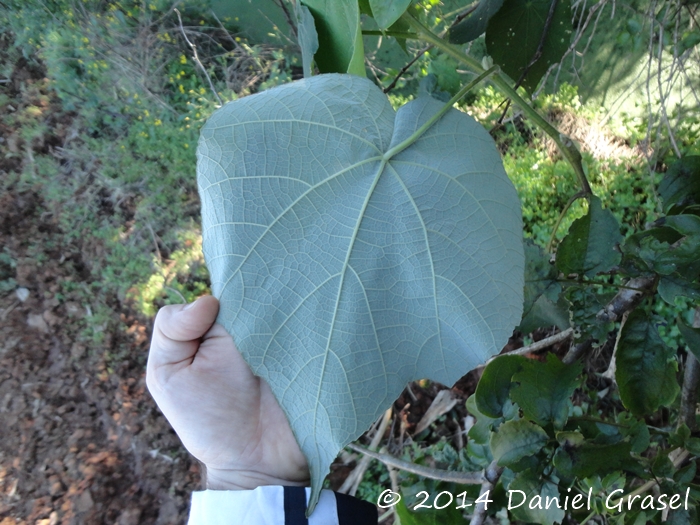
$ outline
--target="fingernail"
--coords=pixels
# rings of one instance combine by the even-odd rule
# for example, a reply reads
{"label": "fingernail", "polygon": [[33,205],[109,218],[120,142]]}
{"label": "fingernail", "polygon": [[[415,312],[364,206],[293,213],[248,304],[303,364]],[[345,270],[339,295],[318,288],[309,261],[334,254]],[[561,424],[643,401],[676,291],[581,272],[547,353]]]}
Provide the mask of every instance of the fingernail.
{"label": "fingernail", "polygon": [[186,305],[183,309],[184,310],[182,311],[187,310],[194,306],[194,304],[198,301],[196,300]]}

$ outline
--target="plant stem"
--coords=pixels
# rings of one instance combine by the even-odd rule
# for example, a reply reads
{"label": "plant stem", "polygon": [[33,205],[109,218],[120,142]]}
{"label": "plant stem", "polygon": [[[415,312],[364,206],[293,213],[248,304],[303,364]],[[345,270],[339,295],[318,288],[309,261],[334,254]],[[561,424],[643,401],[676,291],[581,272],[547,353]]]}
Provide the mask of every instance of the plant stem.
{"label": "plant stem", "polygon": [[546,250],[547,252],[551,252],[556,235],[559,227],[564,218],[575,201],[585,196],[584,191],[579,191],[570,198],[564,208],[559,215],[557,220],[552,231]]}
{"label": "plant stem", "polygon": [[[569,137],[561,133],[536,111],[528,102],[523,99],[511,85],[505,75],[499,72],[494,75],[492,82],[504,95],[512,99],[532,121],[551,137],[574,170],[584,195],[589,195],[593,194],[583,168],[581,154]],[[454,58],[477,74],[482,74],[484,70],[477,60],[465,54],[458,48],[450,44],[436,35],[428,28],[406,11],[401,17],[418,35],[420,40],[433,45]]]}
{"label": "plant stem", "polygon": [[484,368],[490,363],[502,355],[520,355],[537,352],[564,341],[572,337],[574,331],[573,327],[531,344],[493,357],[483,364],[475,368],[475,370]]}
{"label": "plant stem", "polygon": [[[633,498],[642,494],[653,487],[658,484],[658,481],[656,479],[648,481],[635,490],[623,496],[618,500],[612,503],[612,505],[608,508],[613,508],[616,506],[626,498],[629,502],[629,498]],[[679,450],[679,452],[675,459],[672,461],[673,467],[677,469],[684,461],[690,455],[688,451],[684,450]]]}
{"label": "plant stem", "polygon": [[397,38],[410,39],[418,39],[418,35],[413,32],[393,31],[371,30],[362,30],[362,36],[388,36]]}
{"label": "plant stem", "polygon": [[466,93],[472,89],[483,80],[493,74],[495,74],[501,69],[497,66],[494,66],[489,69],[481,73],[478,77],[468,84],[462,87],[458,93],[454,96],[435,114],[431,117],[417,130],[406,139],[399,144],[390,149],[384,154],[383,158],[387,161],[411,145],[452,108],[454,104],[462,98]]}
{"label": "plant stem", "polygon": [[371,451],[354,443],[350,443],[346,447],[378,460],[387,465],[421,476],[432,479],[463,484],[481,484],[483,480],[483,475],[482,471],[474,472],[467,472],[449,471],[431,468],[408,462],[402,460],[389,455]]}

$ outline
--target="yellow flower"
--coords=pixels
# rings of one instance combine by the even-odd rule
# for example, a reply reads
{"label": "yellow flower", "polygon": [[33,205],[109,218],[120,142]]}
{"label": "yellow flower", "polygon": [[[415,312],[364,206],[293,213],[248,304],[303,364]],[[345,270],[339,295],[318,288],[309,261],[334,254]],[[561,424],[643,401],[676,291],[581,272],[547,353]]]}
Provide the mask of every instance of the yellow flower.
{"label": "yellow flower", "polygon": [[182,64],[186,64],[187,60],[185,55],[183,53],[180,57],[180,63]]}

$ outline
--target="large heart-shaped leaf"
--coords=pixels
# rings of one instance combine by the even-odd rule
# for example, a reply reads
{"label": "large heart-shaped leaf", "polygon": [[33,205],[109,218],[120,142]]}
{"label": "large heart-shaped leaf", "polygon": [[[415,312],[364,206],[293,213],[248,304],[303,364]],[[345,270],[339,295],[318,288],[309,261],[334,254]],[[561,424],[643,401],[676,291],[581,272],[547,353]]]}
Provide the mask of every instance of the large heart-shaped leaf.
{"label": "large heart-shaped leaf", "polygon": [[494,143],[487,132],[470,117],[453,108],[418,138],[415,133],[444,106],[428,96],[414,100],[395,113],[385,95],[370,81],[349,75],[320,75],[231,102],[216,112],[203,128],[198,149],[198,181],[202,204],[204,252],[211,275],[213,292],[221,304],[218,321],[225,326],[255,373],[268,381],[287,416],[311,468],[313,502],[339,449],[358,437],[400,393],[408,381],[425,377],[449,384],[500,350],[521,317],[523,298],[523,253],[520,205],[514,188],[505,173]]}

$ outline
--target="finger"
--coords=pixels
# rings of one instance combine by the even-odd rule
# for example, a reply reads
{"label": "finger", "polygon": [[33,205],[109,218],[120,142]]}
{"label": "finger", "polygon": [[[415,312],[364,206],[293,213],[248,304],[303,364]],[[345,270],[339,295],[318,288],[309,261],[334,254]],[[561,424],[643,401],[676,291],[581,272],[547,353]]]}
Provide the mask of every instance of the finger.
{"label": "finger", "polygon": [[205,296],[188,305],[171,305],[161,308],[156,318],[149,356],[149,367],[180,363],[192,359],[196,353],[200,343],[200,339],[214,324],[219,308],[218,300],[211,296]]}

